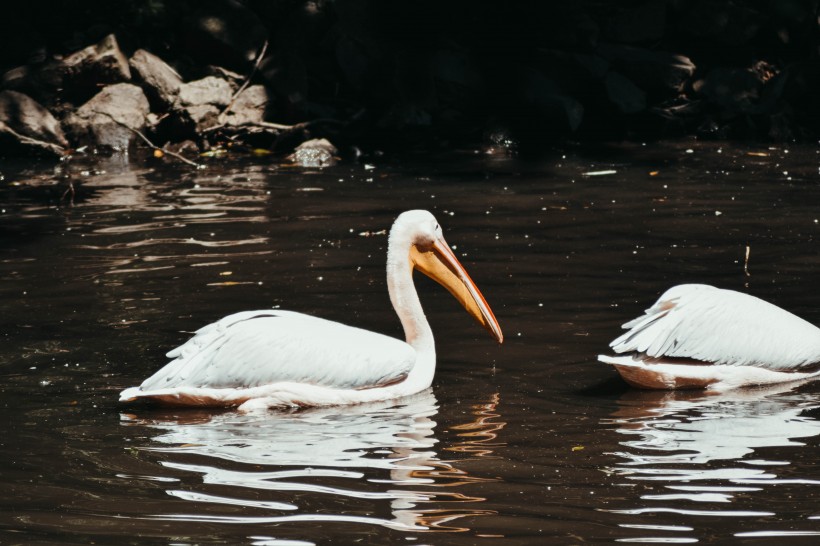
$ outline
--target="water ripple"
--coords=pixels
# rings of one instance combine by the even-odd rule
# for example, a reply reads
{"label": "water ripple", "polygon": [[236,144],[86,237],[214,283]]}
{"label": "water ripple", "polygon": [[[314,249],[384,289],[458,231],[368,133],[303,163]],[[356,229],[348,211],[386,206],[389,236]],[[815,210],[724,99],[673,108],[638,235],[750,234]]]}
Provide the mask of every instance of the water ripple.
{"label": "water ripple", "polygon": [[[736,392],[713,396],[689,393],[628,393],[621,399],[619,409],[602,423],[624,438],[618,442],[624,449],[608,453],[616,461],[605,470],[614,477],[642,483],[645,487],[634,501],[638,506],[601,510],[611,513],[637,517],[671,515],[689,517],[697,523],[696,530],[705,523],[702,518],[736,518],[740,520],[779,516],[778,509],[752,509],[760,506],[749,502],[754,495],[775,486],[802,485],[820,485],[815,477],[794,475],[790,470],[791,463],[805,444],[802,440],[820,435],[820,424],[811,411],[820,407],[814,395],[790,393],[791,385],[770,388]],[[647,541],[646,537],[624,541]]]}
{"label": "water ripple", "polygon": [[[491,457],[504,423],[499,420],[497,393],[487,403],[475,405],[468,422],[453,425],[460,441],[434,449],[439,442],[434,433],[439,405],[430,390],[409,399],[348,407],[316,409],[287,413],[255,414],[187,412],[178,416],[143,418],[122,414],[122,425],[150,430],[151,442],[138,449],[157,458],[157,476],[147,478],[154,483],[174,483],[165,494],[197,508],[142,516],[153,519],[232,524],[300,524],[316,522],[356,523],[406,531],[431,530],[466,530],[453,524],[456,520],[496,514],[476,506],[486,499],[457,490],[467,484],[487,482],[495,479],[474,475],[437,456],[441,449],[478,458]],[[239,516],[230,506],[249,509]]]}

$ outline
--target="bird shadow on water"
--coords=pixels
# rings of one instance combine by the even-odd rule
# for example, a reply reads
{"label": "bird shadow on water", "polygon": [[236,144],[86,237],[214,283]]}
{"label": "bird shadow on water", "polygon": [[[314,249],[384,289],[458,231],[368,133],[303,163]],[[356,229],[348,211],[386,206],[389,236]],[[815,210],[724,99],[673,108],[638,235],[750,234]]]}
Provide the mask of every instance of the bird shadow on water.
{"label": "bird shadow on water", "polygon": [[[752,537],[801,536],[820,536],[819,516],[815,506],[795,507],[791,500],[780,504],[778,498],[790,499],[790,493],[820,486],[820,479],[803,464],[794,464],[818,451],[816,437],[820,436],[820,421],[817,417],[820,395],[792,383],[760,388],[750,388],[710,394],[699,391],[627,391],[616,403],[617,408],[600,424],[616,433],[618,448],[606,454],[611,460],[601,468],[615,484],[632,493],[626,497],[622,507],[599,510],[618,515],[617,526],[626,529],[638,529],[653,536],[630,537],[627,541],[697,541],[716,536]],[[659,533],[672,532],[668,538],[655,536]]]}
{"label": "bird shadow on water", "polygon": [[[479,506],[484,499],[464,490],[470,485],[495,479],[472,475],[456,465],[470,458],[491,456],[500,444],[497,437],[504,424],[496,410],[500,399],[493,393],[486,402],[473,405],[466,421],[449,426],[447,431],[455,434],[454,441],[439,442],[436,432],[439,404],[431,389],[399,400],[349,406],[270,412],[150,411],[139,416],[121,413],[121,425],[140,428],[144,439],[137,450],[152,459],[155,475],[121,475],[136,485],[143,480],[161,483],[167,496],[182,502],[165,503],[163,512],[132,517],[192,523],[290,526],[289,535],[310,540],[311,528],[321,524],[325,529],[355,524],[402,532],[469,531],[455,520],[496,514]],[[441,457],[444,453],[455,454],[451,461]]]}

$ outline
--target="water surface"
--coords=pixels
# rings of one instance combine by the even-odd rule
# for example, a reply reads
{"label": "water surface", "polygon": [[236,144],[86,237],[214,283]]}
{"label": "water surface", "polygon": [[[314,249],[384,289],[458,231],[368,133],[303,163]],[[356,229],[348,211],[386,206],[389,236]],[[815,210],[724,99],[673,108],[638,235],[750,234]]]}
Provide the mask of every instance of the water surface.
{"label": "water surface", "polygon": [[[815,544],[820,533],[820,389],[814,384],[723,394],[642,392],[627,388],[608,367],[595,361],[624,321],[638,314],[669,286],[683,282],[704,282],[756,294],[820,324],[820,302],[815,297],[820,260],[817,249],[820,190],[816,147],[775,148],[686,143],[555,150],[539,161],[466,150],[434,156],[409,156],[315,170],[298,170],[258,161],[214,163],[199,172],[182,166],[140,168],[112,158],[90,167],[71,166],[76,193],[63,196],[66,186],[55,187],[52,167],[7,164],[0,190],[0,374],[0,485],[0,542],[7,544],[499,544],[662,543]],[[399,211],[425,207],[438,216],[448,240],[496,312],[507,339],[498,347],[438,285],[421,277],[416,281],[437,339],[439,363],[433,388],[407,399],[353,407],[246,415],[230,411],[168,410],[119,406],[117,391],[136,384],[166,362],[163,355],[200,326],[236,311],[280,306],[398,336],[402,333],[387,298],[384,274],[386,230]]]}

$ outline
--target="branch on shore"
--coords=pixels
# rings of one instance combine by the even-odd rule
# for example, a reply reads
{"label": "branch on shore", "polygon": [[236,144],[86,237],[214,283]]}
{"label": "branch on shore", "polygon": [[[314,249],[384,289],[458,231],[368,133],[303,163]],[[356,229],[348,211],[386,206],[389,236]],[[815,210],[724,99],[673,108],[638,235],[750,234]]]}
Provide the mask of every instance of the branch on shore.
{"label": "branch on shore", "polygon": [[106,112],[97,112],[106,116],[115,123],[127,129],[139,137],[152,149],[168,155],[198,169],[204,168],[204,165],[200,164],[188,159],[181,155],[156,145],[141,132],[118,120]]}
{"label": "branch on shore", "polygon": [[224,118],[227,113],[233,106],[239,96],[248,86],[254,77],[267,50],[269,43],[267,39],[266,39],[262,46],[250,73],[246,78],[244,82],[231,98],[228,105],[225,108],[218,116],[218,120],[224,125]]}
{"label": "branch on shore", "polygon": [[65,155],[66,148],[57,144],[44,141],[23,135],[14,130],[5,123],[0,121],[0,132],[6,133],[16,139],[20,144],[35,146],[54,153],[59,156]]}

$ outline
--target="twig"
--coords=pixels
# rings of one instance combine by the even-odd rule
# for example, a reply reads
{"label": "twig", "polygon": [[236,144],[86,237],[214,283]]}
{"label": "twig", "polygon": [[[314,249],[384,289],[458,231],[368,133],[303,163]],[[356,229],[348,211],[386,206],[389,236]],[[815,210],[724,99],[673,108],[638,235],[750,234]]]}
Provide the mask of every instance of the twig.
{"label": "twig", "polygon": [[747,244],[746,247],[744,265],[744,272],[746,277],[751,277],[750,273],[748,269],[750,253],[750,245]]}
{"label": "twig", "polygon": [[244,82],[234,94],[225,109],[219,114],[218,118],[221,122],[225,115],[232,107],[239,96],[249,85],[256,73],[268,47],[268,40],[266,39],[262,46],[251,71]]}
{"label": "twig", "polygon": [[117,124],[129,130],[139,137],[150,147],[154,150],[158,150],[163,153],[173,157],[187,164],[196,168],[202,168],[202,165],[188,159],[181,155],[156,145],[141,132],[131,127],[110,115],[110,113],[95,111],[106,116]]}
{"label": "twig", "polygon": [[15,131],[5,123],[0,122],[0,131],[6,132],[18,140],[20,143],[39,147],[52,152],[58,155],[63,155],[66,149],[62,146],[57,144],[44,141],[23,135]]}

